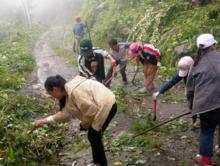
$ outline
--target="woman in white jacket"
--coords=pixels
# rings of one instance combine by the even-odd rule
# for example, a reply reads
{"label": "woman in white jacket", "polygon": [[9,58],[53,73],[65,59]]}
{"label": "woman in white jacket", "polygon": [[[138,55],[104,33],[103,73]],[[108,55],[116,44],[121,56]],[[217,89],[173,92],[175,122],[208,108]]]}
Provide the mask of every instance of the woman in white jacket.
{"label": "woman in white jacket", "polygon": [[104,148],[102,140],[102,133],[105,131],[113,117],[114,117],[117,111],[117,106],[114,94],[107,88],[102,84],[96,81],[89,79],[84,78],[86,77],[77,76],[71,81],[66,83],[65,79],[58,75],[56,76],[48,77],[45,83],[45,87],[48,93],[55,98],[59,100],[61,110],[56,114],[43,119],[37,120],[35,126],[37,128],[41,127],[46,124],[50,123],[54,123],[60,121],[64,121],[72,117],[78,118],[81,121],[80,126],[80,130],[88,130],[88,138],[90,142],[92,148],[93,160],[95,166],[107,166],[107,160],[105,155]]}

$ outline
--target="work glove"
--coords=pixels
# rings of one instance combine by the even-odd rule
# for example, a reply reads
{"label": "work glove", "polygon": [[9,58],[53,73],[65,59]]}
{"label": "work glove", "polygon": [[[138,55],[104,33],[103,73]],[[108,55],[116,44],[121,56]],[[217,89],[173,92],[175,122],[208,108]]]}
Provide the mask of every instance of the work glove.
{"label": "work glove", "polygon": [[160,94],[159,91],[158,91],[154,93],[153,94],[152,96],[155,101]]}
{"label": "work glove", "polygon": [[83,127],[83,126],[80,122],[80,131],[87,131],[87,129]]}

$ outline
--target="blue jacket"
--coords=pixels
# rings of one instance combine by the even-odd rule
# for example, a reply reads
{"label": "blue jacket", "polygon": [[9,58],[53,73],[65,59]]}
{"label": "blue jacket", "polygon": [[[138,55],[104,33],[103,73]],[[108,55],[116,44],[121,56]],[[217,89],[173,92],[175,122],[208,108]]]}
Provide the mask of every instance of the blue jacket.
{"label": "blue jacket", "polygon": [[185,77],[180,77],[177,72],[170,80],[166,82],[160,87],[159,92],[161,94],[162,94],[166,91],[173,87],[173,86],[179,82],[183,79],[184,79],[184,83],[186,83],[187,76]]}
{"label": "blue jacket", "polygon": [[81,23],[75,23],[73,30],[74,35],[76,35],[82,37],[84,36],[86,25],[84,23],[80,22]]}

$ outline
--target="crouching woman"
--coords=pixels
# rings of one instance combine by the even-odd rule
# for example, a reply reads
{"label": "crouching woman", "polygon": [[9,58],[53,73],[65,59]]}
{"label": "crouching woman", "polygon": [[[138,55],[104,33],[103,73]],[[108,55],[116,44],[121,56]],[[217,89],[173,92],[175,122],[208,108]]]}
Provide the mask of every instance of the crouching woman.
{"label": "crouching woman", "polygon": [[70,82],[66,82],[65,79],[58,75],[54,76],[48,77],[45,83],[45,87],[48,93],[59,101],[61,111],[57,113],[44,119],[37,120],[34,127],[39,128],[46,124],[50,123],[54,123],[60,121],[64,121],[72,117],[78,118],[81,121],[80,126],[81,130],[88,130],[88,138],[92,148],[93,159],[94,165],[99,166],[107,166],[107,160],[105,155],[104,148],[102,140],[102,133],[105,131],[113,117],[114,117],[117,111],[117,106],[114,94],[107,88],[102,84],[98,82],[93,80],[87,79],[85,77],[77,76],[72,80]]}

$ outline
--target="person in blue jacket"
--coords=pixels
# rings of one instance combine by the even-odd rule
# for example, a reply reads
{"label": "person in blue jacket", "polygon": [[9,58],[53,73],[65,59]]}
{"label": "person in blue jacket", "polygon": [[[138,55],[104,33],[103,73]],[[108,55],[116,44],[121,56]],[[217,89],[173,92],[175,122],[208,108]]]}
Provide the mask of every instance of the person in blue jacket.
{"label": "person in blue jacket", "polygon": [[153,93],[153,99],[156,100],[159,95],[164,93],[168,90],[172,88],[174,86],[179,82],[182,80],[184,80],[185,85],[186,83],[187,77],[191,66],[192,66],[194,62],[192,58],[193,57],[187,56],[182,57],[179,61],[178,64],[179,71],[168,81],[163,84],[157,92]]}

